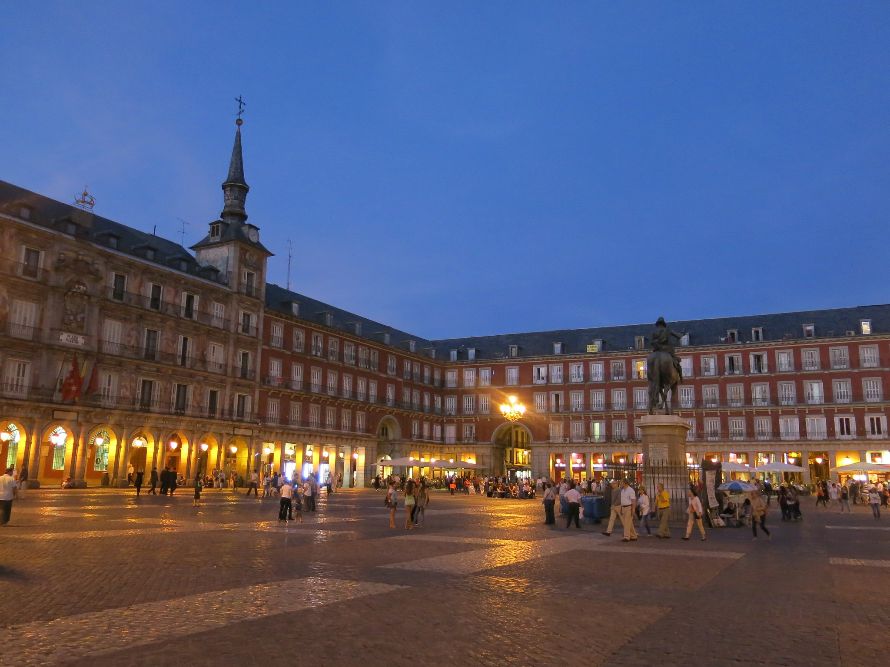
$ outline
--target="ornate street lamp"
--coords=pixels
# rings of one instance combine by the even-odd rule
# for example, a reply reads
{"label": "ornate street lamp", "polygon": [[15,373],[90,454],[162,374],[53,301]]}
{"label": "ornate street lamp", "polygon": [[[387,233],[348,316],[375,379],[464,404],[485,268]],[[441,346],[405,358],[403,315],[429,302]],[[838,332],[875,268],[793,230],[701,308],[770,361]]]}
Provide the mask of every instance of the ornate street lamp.
{"label": "ornate street lamp", "polygon": [[523,417],[526,411],[526,407],[518,401],[517,397],[512,395],[507,397],[507,403],[501,404],[500,406],[500,410],[505,419],[512,422],[516,422]]}

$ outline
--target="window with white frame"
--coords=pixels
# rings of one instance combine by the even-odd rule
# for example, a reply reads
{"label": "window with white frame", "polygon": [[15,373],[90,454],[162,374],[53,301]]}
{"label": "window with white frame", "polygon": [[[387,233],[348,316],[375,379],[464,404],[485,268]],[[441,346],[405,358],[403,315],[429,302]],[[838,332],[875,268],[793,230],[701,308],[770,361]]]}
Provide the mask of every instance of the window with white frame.
{"label": "window with white frame", "polygon": [[511,386],[515,386],[519,384],[519,368],[515,366],[511,366],[506,368],[506,385]]}
{"label": "window with white frame", "polygon": [[188,319],[195,319],[197,316],[198,296],[193,293],[184,291],[181,295],[181,306],[180,313],[181,317]]}
{"label": "window with white frame", "polygon": [[719,404],[719,385],[704,385],[702,388],[702,398],[704,407],[717,407]]}
{"label": "window with white frame", "polygon": [[291,365],[291,389],[301,391],[303,386],[303,364],[293,363]]}
{"label": "window with white frame", "polygon": [[803,330],[803,334],[804,338],[811,338],[815,337],[815,326],[812,324],[806,324],[802,326]]}
{"label": "window with white frame", "polygon": [[679,392],[679,400],[681,408],[691,408],[695,407],[695,387],[691,385],[680,385]]}
{"label": "window with white frame", "polygon": [[626,409],[626,393],[625,389],[612,389],[611,396],[612,410],[622,410]]}
{"label": "window with white frame", "polygon": [[593,442],[605,442],[605,421],[590,421],[590,437]]}
{"label": "window with white frame", "polygon": [[463,395],[463,414],[467,415],[471,415],[475,413],[475,395],[469,394],[471,395]]}
{"label": "window with white frame", "polygon": [[562,392],[550,392],[549,399],[550,397],[550,411],[554,413],[559,413],[564,411],[564,405],[563,396]]}
{"label": "window with white frame", "polygon": [[583,362],[578,362],[576,363],[571,363],[569,366],[569,381],[572,383],[579,383],[584,381],[584,366]]}
{"label": "window with white frame", "polygon": [[317,428],[320,426],[321,412],[321,406],[312,404],[311,403],[309,411],[309,424],[310,428]]}
{"label": "window with white frame", "polygon": [[390,375],[395,375],[397,370],[396,366],[397,364],[396,357],[392,355],[388,355],[387,362],[387,373]]}
{"label": "window with white frame", "polygon": [[603,411],[605,408],[605,389],[596,389],[590,391],[590,409],[593,411]]}
{"label": "window with white frame", "polygon": [[547,381],[547,365],[535,365],[533,368],[533,384],[545,384]]}
{"label": "window with white frame", "polygon": [[534,406],[535,412],[539,413],[545,413],[547,410],[547,394],[544,392],[535,392],[533,396],[534,402]]}
{"label": "window with white frame", "polygon": [[335,407],[329,406],[325,408],[325,428],[331,430],[336,429],[336,424],[337,408]]}
{"label": "window with white frame", "polygon": [[585,425],[583,421],[577,420],[573,420],[570,425],[570,434],[573,442],[583,442],[585,439]]}
{"label": "window with white frame", "polygon": [[741,354],[727,354],[725,357],[725,373],[729,375],[742,374],[742,359]]}
{"label": "window with white frame", "polygon": [[550,421],[549,424],[549,434],[551,442],[562,442],[563,436],[563,421]]}
{"label": "window with white frame", "polygon": [[754,342],[763,342],[763,327],[752,327],[751,340]]}
{"label": "window with white frame", "polygon": [[716,355],[704,355],[700,357],[701,374],[708,377],[717,375]]}
{"label": "window with white frame", "polygon": [[457,387],[457,381],[458,373],[457,369],[447,369],[445,376],[445,386],[449,388]]}
{"label": "window with white frame", "polygon": [[340,430],[343,431],[348,432],[352,430],[352,415],[351,410],[346,409],[342,409],[340,415]]}
{"label": "window with white frame", "polygon": [[570,408],[572,412],[584,412],[584,391],[570,391]]}
{"label": "window with white frame", "polygon": [[454,444],[456,441],[456,424],[446,424],[444,431],[444,442],[447,444]]}
{"label": "window with white frame", "polygon": [[267,422],[274,424],[278,424],[280,406],[279,399],[275,398],[267,398],[267,411],[266,418]]}
{"label": "window with white frame", "polygon": [[490,395],[486,394],[479,395],[479,401],[478,408],[480,414],[490,414]]}
{"label": "window with white frame", "polygon": [[9,314],[9,331],[10,335],[18,338],[29,340],[33,339],[37,322],[38,304],[31,301],[16,299],[12,299]]}
{"label": "window with white frame", "polygon": [[745,438],[745,419],[742,417],[731,417],[728,422],[730,439],[737,440],[741,440]]}
{"label": "window with white frame", "polygon": [[697,436],[697,421],[694,417],[692,418],[688,418],[687,422],[690,428],[687,432],[687,441],[695,440]]}
{"label": "window with white frame", "polygon": [[562,354],[563,350],[563,344],[560,342],[554,342],[553,345],[553,354],[555,355]]}
{"label": "window with white frame", "polygon": [[386,405],[391,407],[395,405],[395,385],[391,384],[386,384],[385,395]]}
{"label": "window with white frame", "polygon": [[720,418],[710,417],[704,419],[705,434],[708,440],[716,440],[720,438]]}
{"label": "window with white frame", "polygon": [[822,404],[824,400],[823,384],[821,380],[816,381],[805,381],[804,383],[805,399],[808,404]]}
{"label": "window with white frame", "polygon": [[883,397],[881,378],[865,378],[862,380],[864,401],[871,402],[881,401]]}
{"label": "window with white frame", "polygon": [[207,361],[209,370],[215,372],[222,372],[225,366],[224,351],[224,346],[221,344],[212,342],[208,344],[207,351]]}
{"label": "window with white frame", "polygon": [[365,432],[366,428],[366,413],[362,412],[356,412],[355,417],[355,430],[361,433]]}
{"label": "window with white frame", "polygon": [[768,357],[766,353],[761,352],[759,353],[751,353],[749,357],[750,371],[753,374],[762,374],[768,372]]}
{"label": "window with white frame", "polygon": [[741,407],[744,403],[744,385],[739,383],[737,384],[729,384],[727,387],[727,400],[730,407]]}
{"label": "window with white frame", "polygon": [[112,354],[120,354],[122,349],[123,331],[122,321],[109,319],[104,319],[102,325],[102,350],[107,353]]}
{"label": "window with white frame", "polygon": [[551,364],[549,368],[550,374],[550,383],[563,383],[563,364]]}
{"label": "window with white frame", "polygon": [[369,352],[369,368],[375,371],[379,369],[379,354],[378,350],[371,349]]}
{"label": "window with white frame", "polygon": [[429,392],[423,392],[423,412],[429,412],[431,408],[431,396]]}
{"label": "window with white frame", "polygon": [[431,368],[425,364],[423,367],[423,381],[426,385],[431,383]]}
{"label": "window with white frame", "polygon": [[226,328],[226,309],[225,304],[214,301],[212,304],[212,320],[211,322],[212,326],[219,328]]}
{"label": "window with white frame", "polygon": [[425,421],[424,421],[422,425],[422,437],[425,441],[430,439],[430,423]]}
{"label": "window with white frame", "polygon": [[778,382],[778,393],[780,405],[792,405],[796,404],[796,390],[794,382]]}
{"label": "window with white frame", "polygon": [[772,438],[772,422],[771,417],[765,416],[758,416],[754,418],[755,436],[758,440],[767,440]]}
{"label": "window with white frame", "polygon": [[641,359],[637,359],[632,362],[632,366],[634,379],[647,379],[647,365],[645,360]]}
{"label": "window with white frame", "polygon": [[405,380],[410,380],[412,376],[412,361],[408,359],[403,359],[403,369],[402,378]]}
{"label": "window with white frame", "polygon": [[368,380],[368,403],[376,403],[378,395],[377,388],[377,380]]}
{"label": "window with white frame", "polygon": [[823,440],[827,438],[827,433],[826,418],[823,416],[806,416],[805,418],[806,438],[812,440]]}
{"label": "window with white frame", "polygon": [[787,372],[794,371],[794,367],[793,352],[789,350],[785,350],[781,351],[777,351],[776,354],[777,370],[780,372]]}
{"label": "window with white frame", "polygon": [[487,387],[491,385],[492,375],[492,368],[480,368],[479,371],[479,387]]}
{"label": "window with white frame", "polygon": [[320,357],[323,356],[324,349],[323,346],[323,335],[319,333],[314,333],[314,331],[311,335],[311,355]]}
{"label": "window with white frame", "polygon": [[612,423],[612,431],[613,439],[620,442],[626,441],[627,437],[627,424],[626,420],[614,420]]}
{"label": "window with white frame", "polygon": [[837,379],[832,381],[833,399],[835,403],[850,403],[852,399],[851,381],[848,379]]}
{"label": "window with white frame", "polygon": [[342,396],[347,399],[352,398],[353,384],[353,376],[345,374],[342,377]]}
{"label": "window with white frame", "polygon": [[853,417],[848,415],[837,415],[835,418],[835,426],[836,436],[840,439],[848,439],[856,436],[856,432],[855,425],[855,421]]}
{"label": "window with white frame", "polygon": [[833,347],[829,348],[830,365],[832,369],[845,369],[849,367],[849,360],[848,349],[845,345],[841,347]]}
{"label": "window with white frame", "polygon": [[862,335],[870,335],[872,332],[872,327],[871,320],[865,319],[860,320],[860,331]]}
{"label": "window with white frame", "polygon": [[442,435],[442,424],[433,424],[432,429],[432,439],[437,442],[441,442],[443,438]]}
{"label": "window with white frame", "polygon": [[275,359],[273,358],[269,360],[269,376],[268,380],[271,385],[279,385],[282,378],[282,363],[281,359]]}
{"label": "window with white frame", "polygon": [[796,416],[779,416],[779,431],[780,439],[785,440],[795,440],[799,439],[799,418]]}
{"label": "window with white frame", "polygon": [[369,368],[369,351],[367,347],[360,346],[358,349],[358,366],[365,369]]}
{"label": "window with white frame", "polygon": [[99,378],[99,385],[100,397],[103,405],[113,405],[117,402],[118,384],[118,374],[110,371],[101,371]]}
{"label": "window with white frame", "polygon": [[886,433],[886,417],[882,415],[866,415],[866,422],[868,430],[868,437],[873,438],[884,438]]}
{"label": "window with white frame", "polygon": [[610,364],[610,375],[612,380],[625,380],[625,364],[624,360],[613,360]]}
{"label": "window with white frame", "polygon": [[327,374],[327,391],[328,395],[336,395],[337,393],[338,375],[336,371],[331,371],[329,370]]}
{"label": "window with white frame", "polygon": [[310,371],[310,387],[311,391],[316,393],[321,391],[322,379],[322,369],[317,367],[312,367]]}
{"label": "window with white frame", "polygon": [[351,365],[355,365],[356,361],[356,348],[354,343],[346,341],[344,341],[343,351],[344,355],[344,363]]}
{"label": "window with white frame", "polygon": [[819,350],[814,348],[802,350],[802,369],[806,371],[820,370],[819,355]]}
{"label": "window with white frame", "polygon": [[339,361],[339,340],[335,338],[329,338],[328,343],[328,360],[333,361]]}
{"label": "window with white frame", "polygon": [[592,382],[600,382],[604,381],[604,364],[600,360],[595,362],[590,362],[589,366],[590,380]]}
{"label": "window with white frame", "polygon": [[769,385],[768,383],[756,383],[751,385],[752,397],[752,404],[757,407],[769,405],[770,396]]}
{"label": "window with white frame", "polygon": [[692,378],[694,374],[693,367],[693,359],[690,357],[681,357],[680,362],[682,375],[684,379]]}
{"label": "window with white frame", "polygon": [[367,387],[367,379],[363,377],[359,377],[356,381],[356,396],[357,400],[362,401],[366,401],[368,392]]}
{"label": "window with white frame", "polygon": [[878,345],[859,345],[860,366],[864,368],[873,368],[879,366]]}
{"label": "window with white frame", "polygon": [[456,403],[457,397],[453,395],[446,395],[445,398],[445,415],[456,415]]}
{"label": "window with white frame", "polygon": [[472,423],[464,423],[463,426],[463,442],[475,442],[476,437],[475,434],[475,425]]}
{"label": "window with white frame", "polygon": [[648,389],[644,387],[634,388],[634,410],[644,410],[648,409]]}
{"label": "window with white frame", "polygon": [[435,413],[440,413],[442,409],[442,395],[433,395],[433,405]]}
{"label": "window with white frame", "polygon": [[465,368],[463,375],[463,387],[476,387],[476,368]]}
{"label": "window with white frame", "polygon": [[270,346],[277,348],[283,348],[284,327],[282,323],[278,322],[272,322],[270,325]]}

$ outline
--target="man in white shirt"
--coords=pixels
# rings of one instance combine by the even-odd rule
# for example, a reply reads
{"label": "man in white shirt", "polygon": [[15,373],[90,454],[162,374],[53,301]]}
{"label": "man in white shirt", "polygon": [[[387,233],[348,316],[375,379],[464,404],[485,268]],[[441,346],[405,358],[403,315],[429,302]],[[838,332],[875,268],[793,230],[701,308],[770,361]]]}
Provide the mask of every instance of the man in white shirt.
{"label": "man in white shirt", "polygon": [[568,529],[571,525],[573,519],[577,529],[581,529],[579,515],[581,496],[573,481],[569,483],[568,489],[564,495],[568,505],[568,510],[566,528]]}
{"label": "man in white shirt", "polygon": [[628,541],[637,540],[638,536],[634,524],[634,518],[633,513],[636,500],[636,493],[626,479],[622,479],[620,489],[620,518],[624,531],[623,541]]}
{"label": "man in white shirt", "polygon": [[284,483],[279,489],[280,495],[280,500],[279,521],[288,521],[293,519],[292,510],[293,487],[290,482],[290,481],[285,478]]}
{"label": "man in white shirt", "polygon": [[16,496],[17,490],[16,482],[13,476],[13,467],[8,467],[4,475],[0,476],[0,526],[6,526],[10,520],[12,503]]}

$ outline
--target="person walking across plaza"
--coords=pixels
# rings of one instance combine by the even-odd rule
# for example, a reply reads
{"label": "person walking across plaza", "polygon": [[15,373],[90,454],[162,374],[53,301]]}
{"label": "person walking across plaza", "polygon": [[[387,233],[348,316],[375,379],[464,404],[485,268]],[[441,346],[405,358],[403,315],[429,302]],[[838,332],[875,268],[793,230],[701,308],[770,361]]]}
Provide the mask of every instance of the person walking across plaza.
{"label": "person walking across plaza", "polygon": [[620,495],[620,518],[624,532],[624,536],[621,540],[627,542],[638,540],[638,535],[634,523],[634,510],[636,503],[636,493],[625,478],[621,480]]}
{"label": "person walking across plaza", "polygon": [[150,489],[148,491],[149,494],[156,495],[157,493],[158,478],[158,474],[157,470],[154,466],[151,472],[149,481],[150,485]]}
{"label": "person walking across plaza", "polygon": [[201,475],[195,475],[193,484],[194,492],[193,506],[200,506],[201,494],[203,489],[203,485]]}
{"label": "person walking across plaza", "polygon": [[556,497],[556,488],[549,482],[544,484],[543,500],[542,501],[545,513],[545,525],[551,525],[555,524],[554,508]]}
{"label": "person walking across plaza", "polygon": [[878,490],[874,485],[867,493],[868,502],[872,510],[873,516],[876,520],[880,519],[880,511],[881,495]]}
{"label": "person walking across plaza", "polygon": [[414,526],[421,526],[425,521],[425,510],[428,505],[430,500],[429,491],[426,483],[426,479],[422,478],[416,494],[416,505],[414,517]]}
{"label": "person walking across plaza", "polygon": [[702,541],[706,541],[706,536],[702,520],[703,510],[700,498],[694,490],[690,489],[687,492],[688,503],[687,512],[688,518],[685,536],[681,539],[689,540],[693,529],[693,525],[697,525],[700,532]]}
{"label": "person walking across plaza", "polygon": [[6,526],[10,521],[12,505],[17,493],[17,483],[13,476],[14,467],[8,467],[4,475],[0,476],[0,526]]}
{"label": "person walking across plaza", "polygon": [[751,509],[752,507],[751,522],[753,533],[753,539],[757,539],[757,526],[759,521],[761,530],[767,535],[768,539],[771,539],[771,533],[765,526],[767,511],[767,505],[763,497],[760,493],[755,491],[752,495]]}
{"label": "person walking across plaza", "polygon": [[416,486],[413,479],[409,479],[406,484],[405,491],[405,511],[406,515],[405,528],[407,530],[413,529],[414,525],[413,522],[416,509],[416,501],[415,492]]}
{"label": "person walking across plaza", "polygon": [[613,530],[616,518],[620,520],[621,508],[621,493],[617,479],[610,482],[610,487],[607,491],[610,495],[610,512],[609,521],[606,530],[601,533],[607,536],[610,536]]}
{"label": "person walking across plaza", "polygon": [[652,533],[648,521],[649,515],[651,510],[649,497],[644,486],[642,486],[641,484],[637,501],[637,509],[639,516],[640,533],[644,527],[649,537]]}
{"label": "person walking across plaza", "polygon": [[286,522],[293,519],[292,499],[293,497],[293,487],[289,480],[285,479],[284,483],[279,490],[280,496],[279,521],[284,521]]}
{"label": "person walking across plaza", "polygon": [[398,496],[398,492],[396,484],[394,480],[390,482],[385,501],[386,506],[389,510],[390,528],[394,529],[396,527],[395,522],[395,517],[397,508]]}
{"label": "person walking across plaza", "polygon": [[580,522],[580,511],[581,495],[573,481],[570,481],[565,496],[568,508],[567,514],[566,529],[570,528],[573,520],[577,529],[581,529]]}
{"label": "person walking across plaza", "polygon": [[657,537],[667,539],[671,538],[669,525],[670,509],[670,495],[665,488],[663,483],[657,483],[656,508],[658,523]]}
{"label": "person walking across plaza", "polygon": [[18,489],[17,500],[21,500],[24,496],[24,492],[27,488],[28,482],[28,468],[26,463],[21,468],[19,472],[18,479]]}
{"label": "person walking across plaza", "polygon": [[255,497],[258,497],[258,490],[259,476],[257,470],[252,470],[249,475],[249,481],[246,493],[245,495],[249,496],[251,491],[253,491]]}
{"label": "person walking across plaza", "polygon": [[144,477],[144,470],[140,470],[135,472],[133,481],[137,496],[141,495],[141,489],[143,485]]}
{"label": "person walking across plaza", "polygon": [[843,512],[846,510],[847,512],[851,512],[849,501],[849,490],[847,485],[841,484],[840,486],[839,495],[840,511]]}

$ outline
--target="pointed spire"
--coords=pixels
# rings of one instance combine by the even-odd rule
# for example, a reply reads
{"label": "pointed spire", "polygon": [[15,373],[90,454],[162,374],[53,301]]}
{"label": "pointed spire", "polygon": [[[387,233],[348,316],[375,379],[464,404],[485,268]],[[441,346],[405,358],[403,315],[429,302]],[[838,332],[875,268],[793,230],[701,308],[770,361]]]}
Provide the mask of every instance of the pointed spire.
{"label": "pointed spire", "polygon": [[243,223],[248,217],[245,208],[246,197],[249,189],[244,177],[241,137],[241,127],[243,120],[239,117],[236,121],[236,133],[227,178],[222,187],[224,194],[224,208],[222,212],[223,221],[231,223]]}

